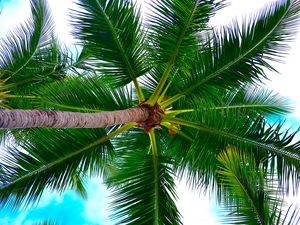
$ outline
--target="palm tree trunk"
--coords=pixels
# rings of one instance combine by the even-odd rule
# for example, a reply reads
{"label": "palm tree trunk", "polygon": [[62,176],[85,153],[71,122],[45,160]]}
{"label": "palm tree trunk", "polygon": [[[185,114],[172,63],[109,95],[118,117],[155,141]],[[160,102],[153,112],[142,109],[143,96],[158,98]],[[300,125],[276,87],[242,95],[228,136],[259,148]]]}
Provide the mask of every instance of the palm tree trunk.
{"label": "palm tree trunk", "polygon": [[130,122],[136,122],[145,121],[150,115],[149,111],[145,108],[142,107],[138,108],[131,108],[127,109],[108,112],[90,113],[68,112],[64,111],[42,110],[4,110],[0,111],[0,128],[25,128],[38,127],[61,128],[97,128],[111,126],[120,124],[124,124]]}

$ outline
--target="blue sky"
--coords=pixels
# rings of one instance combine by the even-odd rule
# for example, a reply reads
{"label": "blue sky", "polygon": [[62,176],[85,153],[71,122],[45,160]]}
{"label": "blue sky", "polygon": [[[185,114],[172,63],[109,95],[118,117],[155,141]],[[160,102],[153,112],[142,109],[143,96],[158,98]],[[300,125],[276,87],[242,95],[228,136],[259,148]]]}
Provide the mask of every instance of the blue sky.
{"label": "blue sky", "polygon": [[0,225],[29,225],[34,224],[42,220],[54,220],[54,219],[64,225],[109,225],[114,224],[109,221],[107,209],[108,209],[108,204],[109,192],[102,184],[100,179],[94,178],[88,182],[87,186],[88,188],[88,197],[85,201],[76,193],[73,191],[66,191],[64,194],[45,192],[42,197],[39,203],[36,207],[26,210],[21,210],[14,212],[8,209],[4,209],[0,210]]}
{"label": "blue sky", "polygon": [[[22,210],[15,212],[6,209],[0,211],[0,225],[31,225],[41,220],[50,219],[56,219],[65,225],[109,225],[113,224],[108,217],[108,210],[109,192],[104,186],[99,179],[94,179],[88,181],[88,196],[87,200],[82,200],[74,191],[68,191],[61,195],[58,193],[45,192],[41,199],[40,203],[35,208],[27,210]],[[300,54],[300,45],[293,45],[291,53],[286,60],[289,63],[279,66],[282,76],[270,74],[273,79],[265,84],[291,99],[295,107],[295,111],[288,119],[289,123],[298,128],[300,115],[300,104],[298,87],[299,83],[297,76],[294,71],[297,71]],[[183,183],[178,183],[178,194],[180,199],[178,206],[184,217],[184,225],[195,225],[201,223],[205,225],[209,225],[218,224],[216,216],[219,212],[219,208],[214,203],[209,201],[208,197],[199,197],[198,193],[188,191]],[[24,20],[29,12],[29,0],[0,0],[0,6],[3,10],[0,16],[0,36],[6,33],[16,24]],[[256,9],[264,5],[269,0],[232,0],[233,5],[225,9],[212,21],[212,25],[223,24],[230,22],[230,15],[234,14],[240,16]],[[71,0],[50,0],[49,2],[54,14],[54,18],[57,23],[57,31],[64,42],[69,43],[73,42],[67,20],[67,9],[75,6],[71,4]]]}

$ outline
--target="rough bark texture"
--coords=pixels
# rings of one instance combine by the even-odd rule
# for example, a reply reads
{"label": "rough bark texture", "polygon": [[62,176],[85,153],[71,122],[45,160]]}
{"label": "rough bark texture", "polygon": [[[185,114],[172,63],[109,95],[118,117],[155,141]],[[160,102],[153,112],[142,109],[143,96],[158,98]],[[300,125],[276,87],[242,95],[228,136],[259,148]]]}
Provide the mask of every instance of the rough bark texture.
{"label": "rough bark texture", "polygon": [[113,111],[109,112],[91,113],[66,112],[64,111],[42,110],[4,110],[0,111],[0,128],[23,128],[38,127],[61,128],[97,128],[110,126],[132,122],[138,122],[146,120],[149,116],[148,110],[144,108],[129,108],[129,109]]}

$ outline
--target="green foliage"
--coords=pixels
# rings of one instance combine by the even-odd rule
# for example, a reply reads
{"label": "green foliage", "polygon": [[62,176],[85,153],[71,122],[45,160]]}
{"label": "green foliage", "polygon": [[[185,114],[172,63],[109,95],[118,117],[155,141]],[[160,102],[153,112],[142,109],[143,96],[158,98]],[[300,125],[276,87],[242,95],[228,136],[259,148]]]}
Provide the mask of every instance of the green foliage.
{"label": "green foliage", "polygon": [[[176,119],[169,119],[169,121],[197,128],[199,130],[196,134],[192,145],[185,156],[182,160],[183,164],[190,168],[191,178],[194,183],[196,179],[198,184],[204,184],[205,186],[209,183],[213,182],[214,171],[216,170],[216,155],[223,149],[229,145],[233,145],[246,150],[254,150],[258,153],[256,157],[258,161],[268,159],[268,165],[271,166],[273,173],[277,173],[281,180],[283,190],[289,187],[289,181],[291,173],[295,180],[293,184],[294,188],[298,188],[298,184],[299,164],[299,142],[294,142],[294,137],[297,133],[290,133],[283,129],[283,124],[279,123],[274,125],[269,124],[260,116],[251,117],[232,112],[228,113],[222,112],[216,112],[209,115],[207,112],[204,117],[200,117],[197,123],[185,123],[185,120]],[[208,164],[203,164],[204,160]]]}
{"label": "green foliage", "polygon": [[109,141],[105,142],[100,140],[107,134],[101,129],[84,129],[86,130],[58,129],[53,130],[45,129],[34,130],[28,131],[25,140],[20,141],[18,148],[14,147],[7,147],[7,151],[3,157],[1,163],[1,191],[0,195],[1,201],[1,205],[8,205],[12,207],[26,206],[38,201],[45,188],[61,192],[67,188],[75,188],[78,192],[84,196],[86,195],[83,186],[83,174],[91,174],[98,175],[106,172],[106,163],[113,157],[112,146]]}
{"label": "green foliage", "polygon": [[47,108],[71,111],[94,112],[101,111],[107,111],[130,108],[135,103],[137,103],[137,100],[134,101],[131,91],[129,87],[121,87],[116,89],[112,89],[100,78],[96,76],[89,76],[85,77],[71,77],[61,81],[45,85],[35,92],[40,98],[35,101],[40,108]]}
{"label": "green foliage", "polygon": [[60,47],[53,33],[53,24],[46,0],[31,0],[32,15],[28,21],[11,32],[0,44],[0,108],[30,108],[84,112],[95,112],[120,110],[139,106],[150,113],[146,121],[132,122],[119,126],[94,129],[26,129],[0,131],[5,150],[0,162],[0,205],[14,208],[36,204],[45,188],[62,192],[69,188],[75,189],[81,196],[86,197],[85,180],[86,176],[101,176],[112,192],[112,217],[120,224],[181,224],[181,216],[176,205],[176,193],[175,180],[182,175],[193,188],[215,193],[229,214],[225,222],[231,224],[297,224],[300,218],[298,208],[291,208],[284,212],[284,195],[289,191],[296,193],[299,187],[300,159],[300,142],[295,138],[298,132],[286,131],[284,123],[268,123],[268,116],[281,116],[292,110],[287,100],[275,93],[260,87],[261,81],[267,77],[265,70],[277,71],[271,65],[272,61],[281,61],[288,50],[288,43],[295,37],[300,17],[300,1],[290,0],[274,2],[250,18],[216,29],[209,27],[208,20],[220,9],[226,5],[226,1],[194,0],[158,0],[149,3],[150,14],[142,15],[138,5],[129,0],[78,0],[78,11],[72,11],[71,20],[74,27],[74,36],[79,42],[78,51],[74,54]]}
{"label": "green foliage", "polygon": [[50,14],[50,10],[45,1],[33,0],[31,2],[31,11],[32,15],[30,19],[10,33],[6,38],[2,40],[1,47],[0,65],[2,70],[1,77],[3,79],[9,78],[9,83],[35,83],[31,81],[39,81],[46,78],[45,75],[55,69],[54,67],[63,60],[59,54],[59,48],[56,42],[53,38],[53,31],[54,25]]}
{"label": "green foliage", "polygon": [[95,68],[112,79],[111,83],[118,86],[127,84],[144,74],[147,69],[147,60],[145,49],[145,33],[142,28],[141,23],[140,12],[136,9],[131,1],[127,0],[122,1],[104,0],[100,1],[96,0],[81,0],[78,4],[81,10],[73,13],[73,24],[75,28],[74,35],[80,39],[87,49],[89,49],[93,57],[98,61],[95,61],[94,65],[99,65]]}
{"label": "green foliage", "polygon": [[48,220],[46,221],[42,221],[35,224],[38,225],[57,225],[62,224],[55,221]]}
{"label": "green foliage", "polygon": [[151,13],[149,13],[149,20],[147,21],[149,29],[150,42],[153,49],[151,52],[154,60],[156,64],[167,63],[171,64],[175,63],[180,69],[187,69],[184,67],[179,67],[187,63],[192,61],[200,41],[199,34],[208,29],[207,23],[209,19],[218,9],[222,7],[222,0],[217,3],[210,1],[176,0],[164,0],[162,1],[157,1],[150,3],[151,9]]}
{"label": "green foliage", "polygon": [[[269,90],[267,90],[257,87],[244,87],[246,88],[241,88],[235,91],[228,91],[222,95],[221,104],[215,106],[211,106],[206,109],[209,110],[215,110],[232,111],[230,110],[239,111],[247,111],[247,113],[250,113],[251,108],[254,114],[263,114],[267,115],[272,114],[281,114],[287,113],[291,111],[291,106],[288,99],[282,97]],[[249,108],[250,110],[245,109]]]}
{"label": "green foliage", "polygon": [[298,213],[298,208],[294,209],[291,216],[288,208],[288,212],[283,212],[282,205],[283,204],[282,199],[279,195],[279,191],[276,185],[277,181],[265,171],[261,165],[257,167],[254,156],[250,153],[246,153],[231,147],[218,154],[217,159],[220,165],[217,172],[219,184],[223,187],[222,189],[221,202],[226,207],[225,210],[229,212],[226,223],[235,224],[297,224],[295,217]]}
{"label": "green foliage", "polygon": [[[0,100],[5,102],[3,102],[1,106],[5,108],[31,108],[32,91],[44,83],[48,82],[52,82],[58,79],[62,79],[65,75],[65,73],[62,69],[66,64],[68,60],[67,54],[59,45],[54,37],[54,25],[49,8],[45,1],[37,0],[31,0],[31,17],[21,25],[16,28],[7,35],[0,43],[0,78],[3,83]],[[2,93],[8,93],[8,96],[2,96]]]}
{"label": "green foliage", "polygon": [[[176,196],[171,163],[166,157],[156,157],[146,153],[143,149],[138,151],[136,148],[134,152],[131,151],[121,157],[118,166],[118,172],[109,178],[107,182],[113,187],[112,194],[113,197],[112,206],[113,211],[115,212],[113,218],[121,224],[181,224],[179,219],[180,215],[177,209],[174,201]],[[158,215],[155,215],[157,210]],[[156,184],[158,189],[156,191]]]}
{"label": "green foliage", "polygon": [[236,88],[248,83],[259,83],[262,79],[266,77],[264,69],[276,70],[268,62],[281,60],[284,55],[286,55],[288,48],[288,43],[295,35],[300,18],[294,15],[299,13],[299,1],[279,1],[271,4],[267,7],[251,18],[248,24],[245,20],[241,26],[238,22],[232,22],[231,26],[226,26],[214,32],[211,38],[207,38],[212,41],[207,48],[202,49],[195,57],[192,70],[189,76],[183,78],[178,76],[178,82],[182,91],[181,95],[193,94],[197,93],[202,95],[206,95],[206,90],[212,86],[222,88]]}

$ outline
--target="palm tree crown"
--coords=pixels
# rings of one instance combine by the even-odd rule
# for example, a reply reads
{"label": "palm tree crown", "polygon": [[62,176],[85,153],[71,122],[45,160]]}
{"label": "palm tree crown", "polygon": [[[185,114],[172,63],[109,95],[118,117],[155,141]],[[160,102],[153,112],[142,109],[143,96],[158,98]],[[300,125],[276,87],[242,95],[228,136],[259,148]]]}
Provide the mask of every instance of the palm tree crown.
{"label": "palm tree crown", "polygon": [[196,0],[157,0],[149,3],[151,13],[142,15],[137,4],[130,0],[78,0],[78,11],[71,11],[71,20],[80,50],[75,53],[61,47],[53,35],[53,23],[46,0],[31,0],[32,17],[3,39],[0,48],[0,105],[4,110],[0,112],[0,127],[9,129],[2,130],[1,136],[6,150],[0,164],[0,206],[18,207],[32,205],[38,201],[45,188],[62,192],[69,187],[77,190],[82,196],[86,195],[84,184],[85,176],[101,176],[113,193],[112,215],[118,224],[181,224],[181,216],[176,206],[176,191],[174,179],[184,176],[192,188],[212,191],[229,213],[226,222],[230,224],[297,224],[297,210],[282,212],[283,198],[286,191],[297,189],[299,181],[300,159],[300,142],[294,140],[296,133],[285,131],[281,122],[269,123],[267,119],[269,115],[282,115],[290,110],[284,99],[261,86],[263,80],[267,78],[265,70],[274,70],[271,61],[280,61],[287,52],[288,44],[295,36],[300,18],[300,0],[285,0],[272,3],[241,24],[236,22],[216,30],[209,26],[208,21],[220,9],[226,5],[226,1]]}

